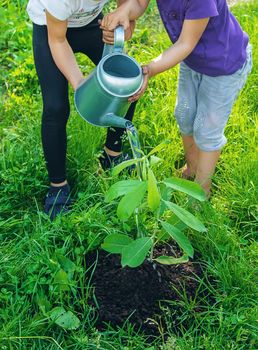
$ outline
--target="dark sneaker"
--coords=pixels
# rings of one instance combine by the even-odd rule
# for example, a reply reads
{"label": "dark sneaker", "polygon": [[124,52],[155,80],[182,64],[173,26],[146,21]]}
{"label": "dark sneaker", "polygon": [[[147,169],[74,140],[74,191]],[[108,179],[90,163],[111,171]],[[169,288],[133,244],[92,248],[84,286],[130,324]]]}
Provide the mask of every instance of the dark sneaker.
{"label": "dark sneaker", "polygon": [[[110,170],[119,164],[125,161],[132,159],[127,153],[125,154],[121,153],[120,155],[116,156],[111,156],[107,154],[105,150],[103,150],[101,155],[98,157],[101,166],[104,171]],[[130,173],[135,167],[136,166],[132,166],[128,167],[128,169]]]}
{"label": "dark sneaker", "polygon": [[59,214],[63,214],[69,211],[71,207],[70,190],[70,188],[68,184],[65,185],[61,187],[54,187],[52,186],[50,187],[45,199],[44,212],[48,215],[50,216],[50,220],[53,221],[56,217]]}

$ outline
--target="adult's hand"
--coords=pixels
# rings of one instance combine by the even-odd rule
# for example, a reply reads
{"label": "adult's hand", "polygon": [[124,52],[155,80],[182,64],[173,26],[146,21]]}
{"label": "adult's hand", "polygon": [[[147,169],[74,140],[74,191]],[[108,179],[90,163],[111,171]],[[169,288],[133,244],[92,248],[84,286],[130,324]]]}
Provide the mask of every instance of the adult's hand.
{"label": "adult's hand", "polygon": [[142,66],[143,79],[143,83],[139,91],[138,90],[135,94],[128,98],[128,101],[131,103],[136,101],[143,95],[146,90],[148,86],[148,81],[151,75],[150,74],[150,70],[148,65],[144,66]]}

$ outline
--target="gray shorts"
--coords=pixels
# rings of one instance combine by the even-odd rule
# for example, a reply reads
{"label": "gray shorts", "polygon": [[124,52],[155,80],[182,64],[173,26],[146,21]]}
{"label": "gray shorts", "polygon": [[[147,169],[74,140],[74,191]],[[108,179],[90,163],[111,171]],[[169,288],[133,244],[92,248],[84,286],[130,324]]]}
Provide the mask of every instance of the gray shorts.
{"label": "gray shorts", "polygon": [[198,73],[188,67],[185,63],[181,63],[178,87],[178,95],[175,110],[175,115],[182,135],[186,135],[193,136],[196,144],[200,150],[209,152],[210,151],[220,150],[226,144],[227,140],[224,134],[224,129],[228,120],[235,100],[243,87],[252,68],[252,49],[250,44],[247,48],[247,58],[245,63],[238,71],[231,75],[227,75],[212,77]]}

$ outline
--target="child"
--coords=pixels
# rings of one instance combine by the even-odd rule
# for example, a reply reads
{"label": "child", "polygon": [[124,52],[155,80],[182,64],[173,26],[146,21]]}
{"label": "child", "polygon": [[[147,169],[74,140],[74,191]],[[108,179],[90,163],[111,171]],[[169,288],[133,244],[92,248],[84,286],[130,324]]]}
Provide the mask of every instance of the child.
{"label": "child", "polygon": [[[175,115],[182,137],[186,160],[186,165],[182,177],[193,178],[204,188],[208,198],[210,196],[211,180],[222,148],[227,141],[224,135],[224,129],[228,120],[234,102],[244,85],[252,67],[251,47],[248,42],[248,37],[230,11],[225,0],[156,0],[162,20],[173,45],[143,68],[145,76],[143,87],[140,91],[130,98],[131,102],[137,100],[144,92],[147,87],[148,79],[180,63],[180,71],[178,87],[178,96],[175,111]],[[102,28],[112,30],[119,24],[127,28],[130,20],[134,20],[143,14],[150,0],[129,0],[115,11],[105,16],[102,22]]]}
{"label": "child", "polygon": [[[109,0],[30,0],[27,7],[28,14],[33,23],[33,47],[35,64],[42,92],[43,104],[42,127],[42,139],[44,154],[50,181],[50,187],[45,200],[45,211],[53,220],[58,213],[67,211],[70,205],[69,188],[66,177],[66,124],[69,116],[68,81],[72,86],[74,91],[83,80],[83,76],[77,64],[74,53],[81,52],[85,54],[96,64],[101,60],[103,49],[102,31],[99,26],[99,22],[103,17],[101,12],[104,5]],[[103,153],[100,162],[104,169],[111,167],[112,163],[120,163],[124,158],[121,152],[122,147],[121,140],[123,129],[109,129]],[[113,33],[106,30],[103,33],[103,38],[108,44],[113,42]],[[125,38],[129,39],[134,28],[133,20],[127,27]],[[125,118],[132,120],[135,104],[132,104]],[[127,0],[117,0],[118,7]]]}

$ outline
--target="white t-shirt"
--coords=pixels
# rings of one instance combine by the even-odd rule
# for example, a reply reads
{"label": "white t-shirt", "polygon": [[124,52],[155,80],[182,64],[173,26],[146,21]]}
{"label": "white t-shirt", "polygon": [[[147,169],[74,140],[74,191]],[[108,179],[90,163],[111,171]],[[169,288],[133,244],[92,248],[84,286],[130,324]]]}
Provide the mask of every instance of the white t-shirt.
{"label": "white t-shirt", "polygon": [[41,25],[46,25],[46,20],[45,9],[53,16],[60,20],[68,20],[68,27],[79,27],[84,26],[90,23],[102,11],[103,7],[109,0],[29,0],[27,7],[27,11],[31,20],[36,24]]}

